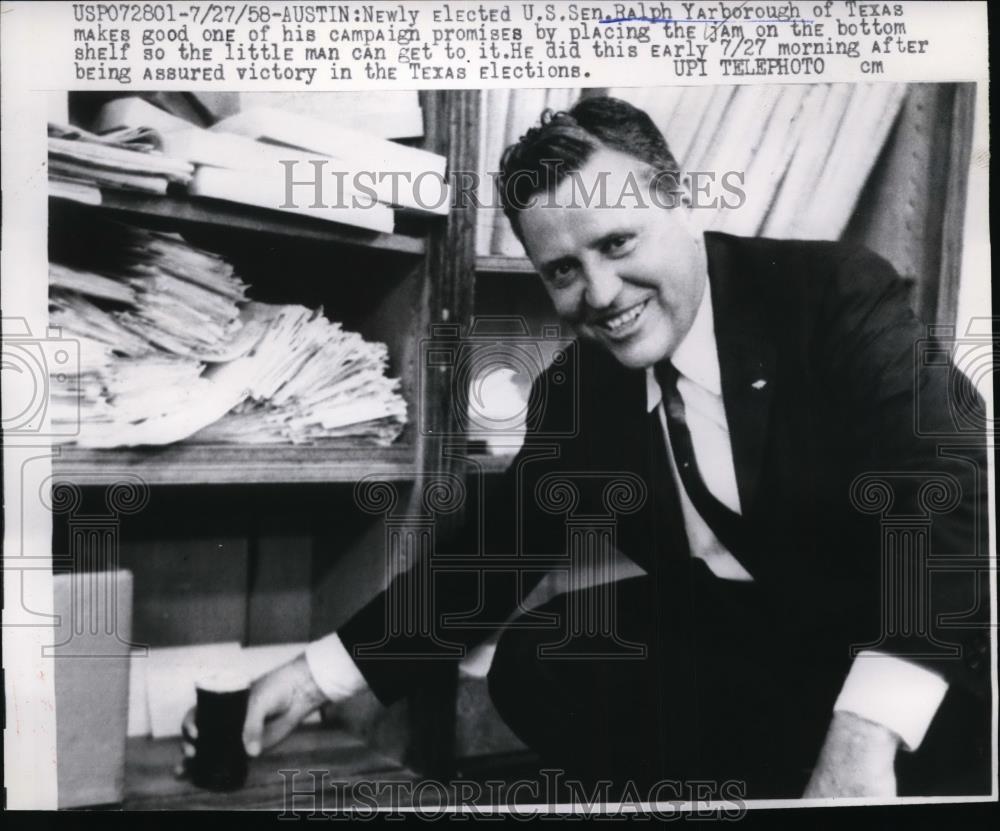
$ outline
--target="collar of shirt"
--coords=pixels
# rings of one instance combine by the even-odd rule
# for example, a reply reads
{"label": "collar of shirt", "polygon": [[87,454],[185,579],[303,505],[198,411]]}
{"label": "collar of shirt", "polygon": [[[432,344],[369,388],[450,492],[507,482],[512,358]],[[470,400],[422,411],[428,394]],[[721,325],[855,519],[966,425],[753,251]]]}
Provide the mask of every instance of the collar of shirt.
{"label": "collar of shirt", "polygon": [[[704,390],[717,397],[721,397],[721,380],[714,327],[714,321],[710,287],[706,281],[702,299],[690,328],[673,353],[671,360],[680,375]],[[662,393],[652,367],[646,369],[647,411],[652,413],[662,402]]]}

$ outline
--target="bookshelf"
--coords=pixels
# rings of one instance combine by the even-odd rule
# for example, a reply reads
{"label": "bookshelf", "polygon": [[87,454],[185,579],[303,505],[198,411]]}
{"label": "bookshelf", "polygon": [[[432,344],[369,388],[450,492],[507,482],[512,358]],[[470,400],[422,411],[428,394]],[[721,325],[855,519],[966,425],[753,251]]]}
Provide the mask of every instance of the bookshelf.
{"label": "bookshelf", "polygon": [[[352,440],[304,445],[175,444],[155,447],[91,449],[65,445],[53,446],[53,481],[79,487],[82,503],[53,517],[53,557],[77,560],[81,571],[122,567],[134,576],[132,641],[156,648],[235,640],[245,645],[304,642],[336,629],[385,585],[385,523],[388,515],[366,513],[357,504],[354,485],[369,476],[391,484],[399,495],[398,515],[420,500],[420,479],[463,466],[447,448],[458,433],[450,402],[451,370],[421,361],[421,345],[437,322],[466,326],[471,316],[475,267],[473,206],[456,206],[448,217],[402,215],[396,225],[403,233],[381,234],[305,217],[171,193],[165,197],[105,189],[98,206],[52,197],[49,218],[56,246],[61,233],[87,244],[87,221],[107,216],[145,227],[179,233],[193,245],[224,256],[259,302],[323,308],[330,319],[388,348],[390,376],[401,378],[400,391],[407,403],[408,424],[394,444],[383,446]],[[447,770],[451,753],[452,697],[446,692],[422,690],[405,707],[403,723],[412,726],[386,743],[406,749],[388,761],[345,735],[327,731],[289,740],[285,767],[299,767],[315,758],[343,757],[343,775],[395,776],[406,767],[431,775]],[[226,796],[190,792],[174,784],[170,770],[176,761],[177,743],[130,738],[125,763],[125,808],[227,806]],[[425,124],[421,147],[446,156],[449,170],[469,169],[475,162],[479,92],[420,92]],[[106,499],[118,481],[149,489],[141,510],[115,516]],[[92,515],[106,515],[116,533],[91,549],[80,542],[76,529]],[[242,793],[233,804],[273,805],[277,793],[269,780],[263,791]],[[438,524],[439,539],[460,519],[457,512]]]}
{"label": "bookshelf", "polygon": [[[196,246],[221,254],[234,264],[239,275],[260,293],[253,299],[323,308],[347,329],[360,332],[366,340],[388,344],[391,376],[400,378],[410,422],[394,444],[385,448],[362,440],[310,445],[216,445],[185,442],[167,446],[94,450],[69,445],[58,447],[53,464],[57,480],[82,485],[104,482],[115,473],[137,474],[150,485],[354,482],[367,475],[394,480],[414,479],[427,455],[426,440],[448,433],[448,407],[441,388],[449,379],[439,369],[424,379],[418,346],[436,321],[459,321],[468,305],[473,257],[466,240],[471,224],[469,208],[456,209],[451,217],[400,216],[405,233],[378,233],[305,216],[170,192],[165,196],[103,188],[100,205],[87,205],[54,195],[50,201],[50,224],[63,228],[84,227],[87,216],[104,216],[159,230],[178,232]],[[421,99],[426,121],[423,146],[448,157],[449,168],[458,169],[472,141],[467,103],[456,123],[443,123],[436,114],[452,119],[448,93],[424,93]]]}
{"label": "bookshelf", "polygon": [[[306,216],[239,205],[220,200],[176,194],[161,196],[104,188],[101,192],[101,204],[94,207],[123,219],[155,218],[164,224],[182,227],[193,225],[237,229],[293,239],[305,239],[337,246],[418,256],[426,253],[426,238],[406,235],[371,232]],[[56,198],[58,202],[68,201]]]}
{"label": "bookshelf", "polygon": [[265,446],[249,448],[231,445],[180,444],[156,448],[127,448],[108,450],[68,447],[56,448],[53,467],[56,480],[81,485],[99,485],[111,478],[137,474],[149,485],[222,484],[349,483],[370,475],[390,482],[413,479],[418,469],[409,447],[373,447],[357,443],[327,447]]}
{"label": "bookshelf", "polygon": [[476,269],[477,275],[533,275],[537,273],[531,261],[525,257],[516,257],[497,255],[481,255],[476,257]]}
{"label": "bookshelf", "polygon": [[[292,734],[285,742],[261,756],[250,760],[247,782],[243,788],[230,793],[212,793],[201,790],[187,780],[175,777],[171,770],[177,762],[176,741],[130,738],[126,747],[127,769],[123,809],[147,811],[172,810],[291,810],[288,794],[293,785],[298,794],[293,807],[307,811],[312,804],[330,811],[359,804],[350,800],[346,788],[359,780],[386,779],[402,782],[417,782],[417,775],[389,758],[374,751],[354,736],[342,730],[304,728]],[[311,785],[317,787],[314,804],[306,788]],[[308,770],[324,771],[325,776],[310,777]],[[387,792],[381,802],[392,808]]]}

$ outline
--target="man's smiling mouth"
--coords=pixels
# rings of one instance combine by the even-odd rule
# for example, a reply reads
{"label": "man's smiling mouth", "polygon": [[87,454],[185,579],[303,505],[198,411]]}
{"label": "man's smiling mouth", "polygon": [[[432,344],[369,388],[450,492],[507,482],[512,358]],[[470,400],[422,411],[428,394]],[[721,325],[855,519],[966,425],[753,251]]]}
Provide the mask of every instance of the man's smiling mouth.
{"label": "man's smiling mouth", "polygon": [[604,331],[613,335],[617,335],[625,333],[640,316],[649,302],[648,298],[612,317],[597,321],[595,321],[595,325]]}

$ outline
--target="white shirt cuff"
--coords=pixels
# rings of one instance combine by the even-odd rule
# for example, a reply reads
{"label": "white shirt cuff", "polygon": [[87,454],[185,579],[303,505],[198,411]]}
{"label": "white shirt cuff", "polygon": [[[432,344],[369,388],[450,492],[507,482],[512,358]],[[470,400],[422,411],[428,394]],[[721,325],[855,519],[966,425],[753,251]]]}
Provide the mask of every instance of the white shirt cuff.
{"label": "white shirt cuff", "polygon": [[908,750],[912,751],[918,748],[947,690],[948,684],[941,676],[908,660],[871,650],[858,653],[834,707],[834,711],[846,711],[872,722],[880,724],[898,735]]}
{"label": "white shirt cuff", "polygon": [[305,657],[314,681],[327,698],[335,702],[344,700],[365,689],[367,685],[364,678],[336,633],[332,633],[320,639],[312,642],[306,647]]}

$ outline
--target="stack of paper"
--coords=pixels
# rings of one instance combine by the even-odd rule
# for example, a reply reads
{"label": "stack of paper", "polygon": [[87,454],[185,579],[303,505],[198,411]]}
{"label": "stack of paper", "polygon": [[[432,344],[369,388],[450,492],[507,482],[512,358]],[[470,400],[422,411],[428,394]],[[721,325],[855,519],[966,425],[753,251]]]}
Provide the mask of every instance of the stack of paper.
{"label": "stack of paper", "polygon": [[[301,105],[288,109],[251,107],[206,129],[173,116],[138,98],[116,99],[106,104],[96,118],[95,129],[156,128],[165,154],[197,166],[187,190],[193,196],[295,213],[384,233],[394,231],[393,207],[444,216],[450,208],[450,194],[445,178],[445,157],[389,140],[368,114],[378,110],[377,101],[368,102],[375,107],[360,111],[357,97],[329,96],[336,101],[343,97],[346,111],[335,118],[336,105],[319,117],[303,114]],[[410,126],[399,135],[421,135],[423,117],[415,94],[392,99]],[[348,111],[357,116],[344,120]]]}
{"label": "stack of paper", "polygon": [[152,129],[163,135],[175,130],[188,128],[192,126],[191,122],[168,112],[136,96],[112,99],[102,106],[95,119],[90,125],[92,131],[101,135],[125,128],[143,127]]}
{"label": "stack of paper", "polygon": [[[241,326],[239,304],[245,300],[246,285],[234,276],[232,266],[216,254],[192,247],[178,235],[157,232],[114,222],[113,246],[105,250],[97,250],[87,257],[92,271],[75,262],[73,267],[55,263],[50,277],[52,289],[122,306],[111,314],[114,322],[147,343],[147,350],[160,349],[174,355],[201,360],[214,360],[220,349],[233,340]],[[117,344],[120,336],[116,333],[108,343]]]}
{"label": "stack of paper", "polygon": [[[79,363],[66,372],[63,366],[51,385],[51,414],[55,434],[85,446],[112,446],[121,444],[162,443],[184,437],[183,430],[158,429],[157,420],[186,409],[186,418],[195,422],[187,434],[200,428],[214,410],[210,403],[218,387],[204,376],[206,362],[231,359],[250,350],[252,341],[233,351],[241,341],[240,304],[244,301],[246,286],[233,275],[231,266],[214,254],[194,248],[179,237],[117,223],[109,223],[94,232],[95,239],[117,238],[117,246],[97,245],[83,258],[70,257],[71,262],[50,262],[49,322],[79,346]],[[241,399],[231,393],[215,407],[214,421]]]}
{"label": "stack of paper", "polygon": [[[299,151],[310,151],[310,157],[324,163],[324,175],[340,172],[348,185],[373,190],[379,202],[423,213],[447,215],[450,207],[450,191],[445,177],[447,161],[445,156],[380,138],[367,132],[305,115],[266,107],[252,107],[220,121],[211,128],[215,133],[236,135]],[[308,178],[312,169],[300,164],[294,168],[296,179]]]}
{"label": "stack of paper", "polygon": [[406,402],[399,392],[399,380],[386,377],[389,356],[385,344],[369,342],[324,317],[321,311],[298,306],[272,306],[253,302],[247,310],[249,320],[266,321],[265,333],[253,351],[239,362],[250,366],[249,397],[224,418],[199,433],[195,440],[204,442],[275,443],[316,443],[346,438],[367,439],[386,446],[398,437],[406,422]]}
{"label": "stack of paper", "polygon": [[103,136],[98,136],[79,129],[50,123],[48,140],[49,176],[55,194],[88,201],[83,195],[92,193],[92,189],[104,187],[136,190],[164,195],[170,182],[188,184],[195,169],[189,162],[164,155],[154,134],[148,130],[126,130]]}
{"label": "stack of paper", "polygon": [[305,115],[343,126],[354,128],[384,139],[401,139],[418,138],[424,136],[424,120],[418,92],[414,90],[366,90],[360,91],[314,92],[262,92],[238,93],[239,110],[255,107],[265,107]]}
{"label": "stack of paper", "polygon": [[387,444],[397,438],[407,418],[398,380],[386,378],[387,346],[369,342],[325,318],[320,310],[246,302],[246,286],[220,256],[192,247],[178,236],[109,222],[92,230],[96,244],[50,264],[50,323],[79,346],[79,365],[52,369],[51,412],[55,434],[89,448],[166,444],[198,435],[199,440],[258,443],[312,442],[351,437]]}
{"label": "stack of paper", "polygon": [[[383,233],[392,233],[394,229],[394,215],[391,209],[361,192],[345,185],[339,188],[336,181],[326,170],[319,174],[329,180],[314,189],[315,169],[306,162],[288,171],[276,161],[270,167],[253,172],[204,166],[199,166],[189,187],[190,195],[216,199],[268,209],[275,209],[348,225]],[[305,176],[306,186],[296,188],[290,192],[286,176],[297,182]]]}

